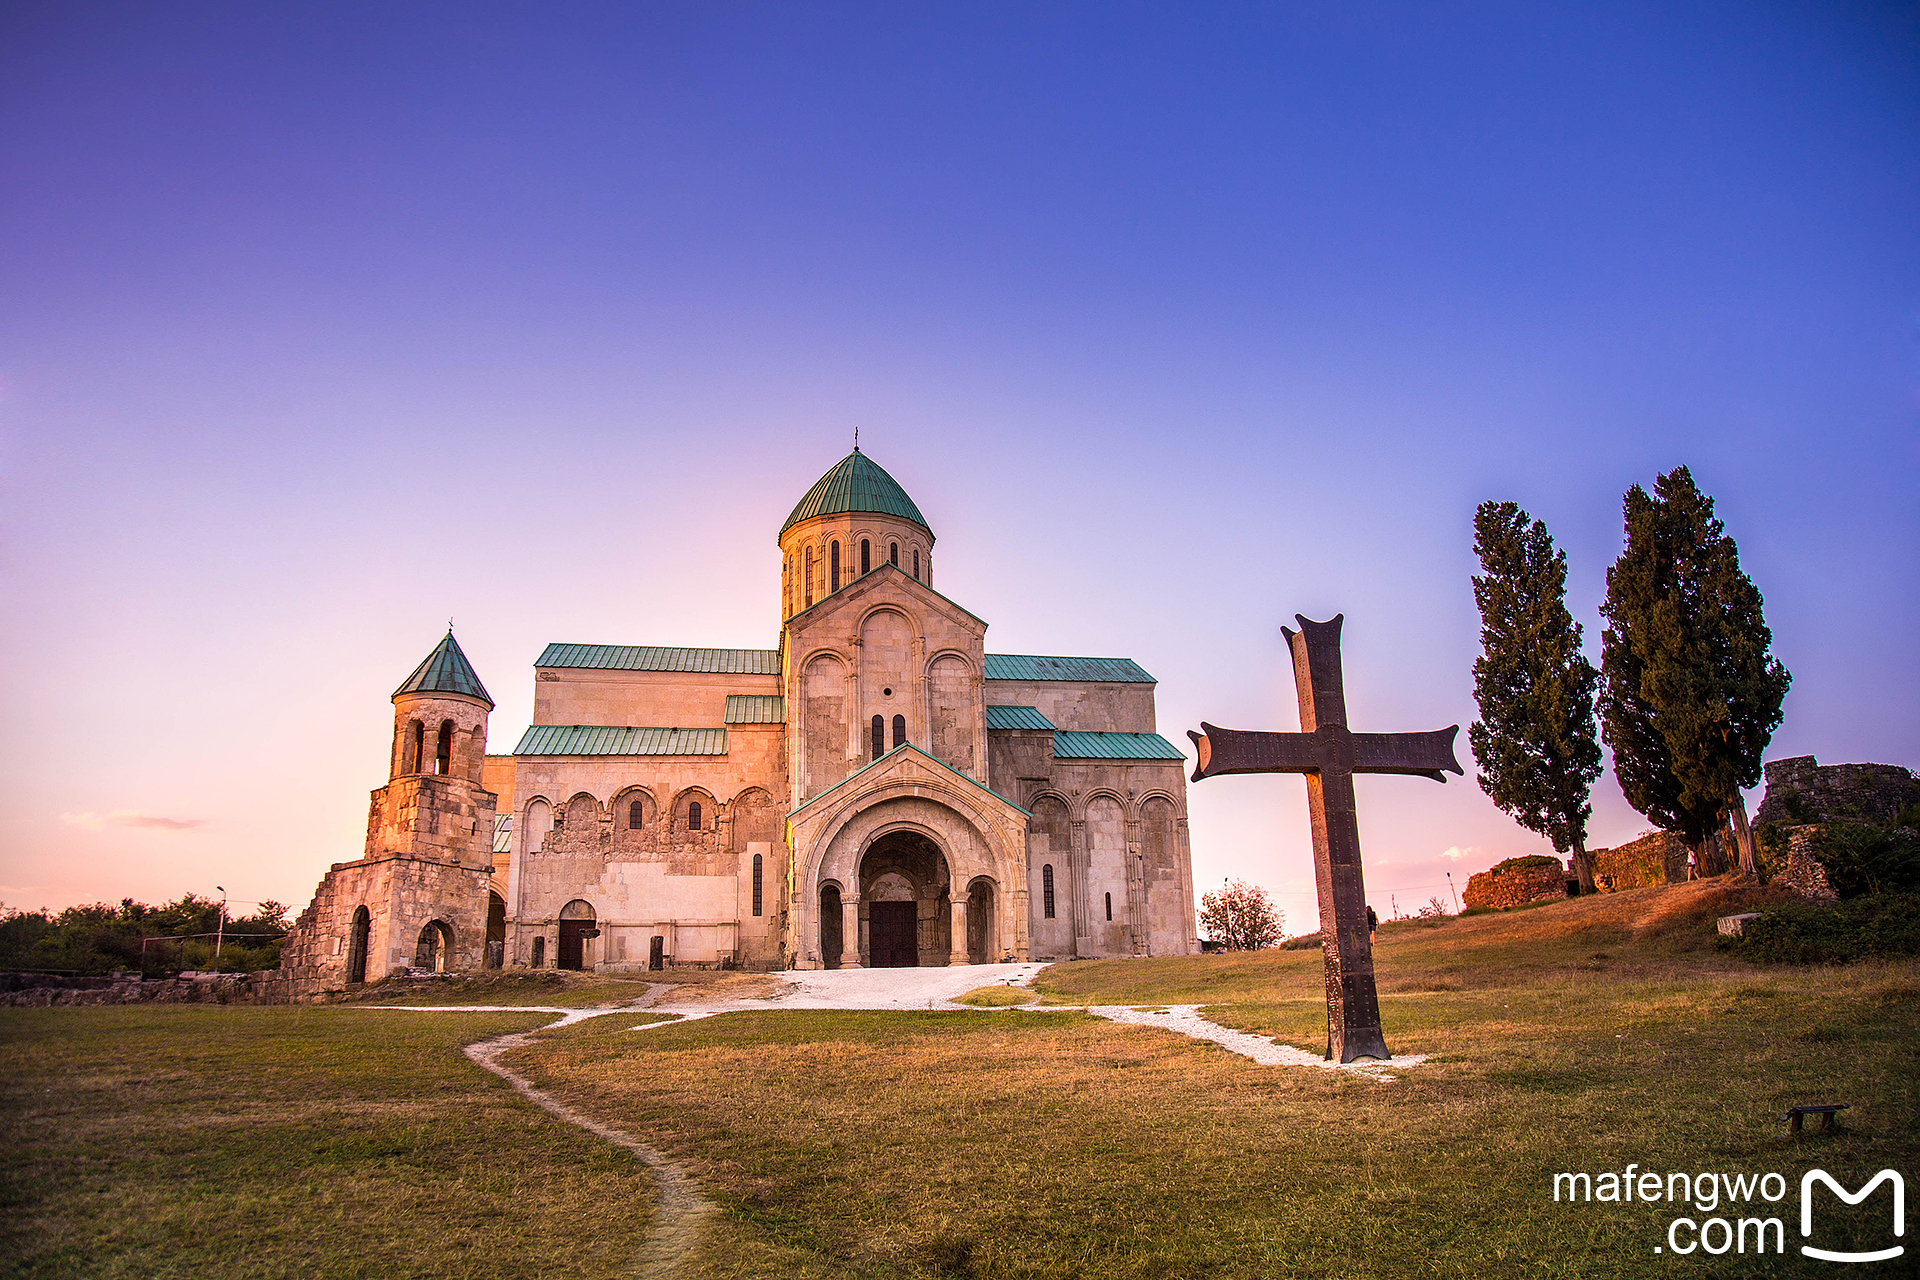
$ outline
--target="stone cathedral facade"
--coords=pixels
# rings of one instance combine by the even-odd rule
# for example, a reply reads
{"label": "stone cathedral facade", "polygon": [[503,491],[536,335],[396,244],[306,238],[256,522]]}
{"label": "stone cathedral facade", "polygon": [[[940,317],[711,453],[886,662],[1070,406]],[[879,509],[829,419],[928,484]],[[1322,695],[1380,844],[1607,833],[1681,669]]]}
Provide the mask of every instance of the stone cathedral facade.
{"label": "stone cathedral facade", "polygon": [[299,992],[376,979],[403,968],[551,967],[632,970],[674,962],[776,968],[933,965],[1197,952],[1183,755],[1155,730],[1155,680],[1130,659],[988,653],[985,621],[934,589],[934,535],[920,510],[888,473],[857,449],[810,488],[780,529],[779,646],[762,650],[553,643],[535,661],[533,721],[508,755],[485,754],[491,699],[450,633],[397,691],[389,783],[373,794],[365,856],[332,868],[286,946],[282,973]]}

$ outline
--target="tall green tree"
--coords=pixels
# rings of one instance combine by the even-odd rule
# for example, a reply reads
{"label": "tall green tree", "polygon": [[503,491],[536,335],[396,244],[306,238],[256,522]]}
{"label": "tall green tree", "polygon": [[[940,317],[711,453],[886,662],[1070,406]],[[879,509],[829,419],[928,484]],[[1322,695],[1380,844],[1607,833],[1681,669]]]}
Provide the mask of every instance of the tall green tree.
{"label": "tall green tree", "polygon": [[1558,853],[1569,854],[1583,892],[1594,891],[1593,872],[1585,844],[1591,789],[1603,766],[1593,712],[1600,674],[1581,651],[1582,629],[1565,607],[1566,561],[1542,521],[1532,520],[1515,502],[1483,502],[1475,513],[1475,548],[1484,573],[1471,579],[1481,617],[1483,653],[1472,668],[1481,719],[1469,727],[1469,741],[1480,770],[1479,785],[1495,804],[1529,829],[1548,837]]}
{"label": "tall green tree", "polygon": [[1763,752],[1783,717],[1782,707],[1792,676],[1772,654],[1761,594],[1740,568],[1737,546],[1684,466],[1657,478],[1652,496],[1636,484],[1624,497],[1626,549],[1607,575],[1600,716],[1623,792],[1635,808],[1700,851],[1703,866],[1717,871],[1709,841],[1734,818],[1742,870],[1759,874],[1740,789],[1760,782]]}

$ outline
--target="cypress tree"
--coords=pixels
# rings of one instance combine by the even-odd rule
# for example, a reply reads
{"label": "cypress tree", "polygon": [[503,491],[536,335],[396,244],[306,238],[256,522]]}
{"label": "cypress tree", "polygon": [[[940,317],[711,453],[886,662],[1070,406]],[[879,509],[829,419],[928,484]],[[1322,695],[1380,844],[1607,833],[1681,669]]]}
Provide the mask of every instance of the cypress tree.
{"label": "cypress tree", "polygon": [[[1783,718],[1782,707],[1792,676],[1771,653],[1761,594],[1740,568],[1737,547],[1684,466],[1657,478],[1653,496],[1634,485],[1624,499],[1626,548],[1607,576],[1600,717],[1624,794],[1637,810],[1708,855],[1708,841],[1734,817],[1742,870],[1758,874],[1740,788],[1759,783],[1764,749]],[[1709,855],[1701,860],[1709,872],[1720,869]]]}
{"label": "cypress tree", "polygon": [[1581,652],[1582,629],[1565,607],[1566,556],[1556,549],[1545,525],[1511,502],[1482,502],[1475,515],[1475,546],[1484,574],[1471,579],[1482,622],[1483,655],[1474,663],[1475,695],[1482,719],[1469,727],[1469,741],[1480,770],[1479,785],[1495,804],[1529,829],[1548,837],[1561,855],[1569,853],[1583,893],[1594,891],[1593,875],[1585,844],[1591,787],[1603,767],[1593,716],[1599,673]]}

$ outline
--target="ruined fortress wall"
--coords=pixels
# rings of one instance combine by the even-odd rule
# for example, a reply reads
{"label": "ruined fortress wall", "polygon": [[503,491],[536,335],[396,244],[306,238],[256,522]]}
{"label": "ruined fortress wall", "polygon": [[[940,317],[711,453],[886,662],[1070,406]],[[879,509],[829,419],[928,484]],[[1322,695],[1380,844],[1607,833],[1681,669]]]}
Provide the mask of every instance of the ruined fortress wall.
{"label": "ruined fortress wall", "polygon": [[1909,769],[1895,765],[1864,763],[1820,766],[1815,756],[1801,756],[1767,762],[1764,767],[1766,791],[1755,817],[1755,823],[1783,825],[1823,822],[1852,821],[1882,826],[1892,823],[1903,808],[1920,803],[1920,782]]}
{"label": "ruined fortress wall", "polygon": [[1590,850],[1596,882],[1602,877],[1609,878],[1612,890],[1649,887],[1682,882],[1686,879],[1688,851],[1683,841],[1674,833],[1656,830],[1620,847]]}
{"label": "ruined fortress wall", "polygon": [[1566,873],[1557,861],[1553,864],[1512,869],[1497,874],[1492,871],[1477,873],[1471,876],[1463,895],[1466,908],[1489,907],[1503,909],[1541,901],[1566,898]]}

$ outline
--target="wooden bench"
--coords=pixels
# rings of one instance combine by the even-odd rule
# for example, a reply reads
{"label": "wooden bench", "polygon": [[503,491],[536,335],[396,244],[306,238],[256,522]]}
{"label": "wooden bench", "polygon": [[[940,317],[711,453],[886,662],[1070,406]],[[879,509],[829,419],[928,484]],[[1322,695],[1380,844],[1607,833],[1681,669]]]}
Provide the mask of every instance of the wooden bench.
{"label": "wooden bench", "polygon": [[1796,1134],[1802,1131],[1805,1117],[1810,1114],[1817,1114],[1821,1117],[1820,1131],[1832,1131],[1835,1126],[1835,1115],[1838,1111],[1850,1108],[1850,1104],[1817,1104],[1791,1106],[1781,1119],[1790,1121],[1790,1132]]}

